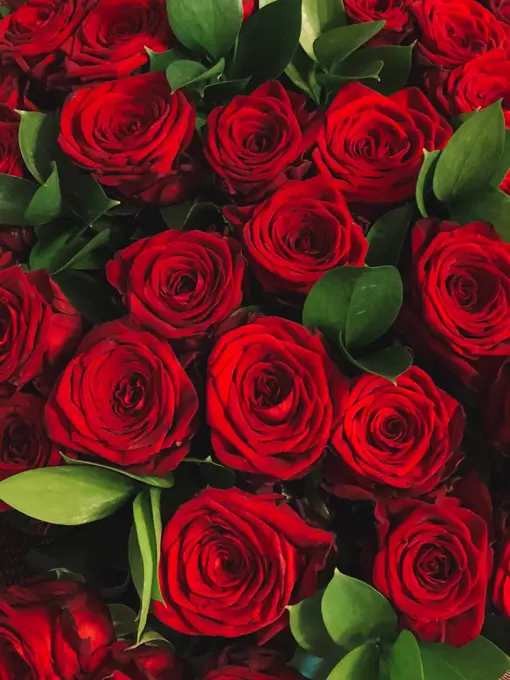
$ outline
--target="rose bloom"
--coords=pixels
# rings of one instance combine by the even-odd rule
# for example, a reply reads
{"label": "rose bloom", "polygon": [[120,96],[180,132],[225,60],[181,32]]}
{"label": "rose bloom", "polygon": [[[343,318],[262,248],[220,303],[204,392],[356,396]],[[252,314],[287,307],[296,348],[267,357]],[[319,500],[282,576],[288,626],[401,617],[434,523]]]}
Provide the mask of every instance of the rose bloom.
{"label": "rose bloom", "polygon": [[185,662],[178,658],[171,647],[161,647],[144,645],[131,649],[129,642],[118,641],[107,647],[103,647],[97,650],[86,664],[84,674],[79,676],[77,680],[117,680],[170,680],[190,680],[194,677],[191,669]]}
{"label": "rose bloom", "polygon": [[412,86],[388,97],[382,95],[359,83],[352,83],[344,87],[335,98],[326,112],[324,124],[318,137],[313,159],[318,170],[334,178],[339,189],[348,202],[367,204],[393,203],[403,201],[413,196],[417,179],[423,160],[423,150],[443,149],[452,133],[452,129],[446,121],[431,105],[421,91]]}
{"label": "rose bloom", "polygon": [[15,256],[26,256],[34,243],[34,233],[32,227],[26,226],[12,226],[0,225],[0,246],[3,250],[12,252]]}
{"label": "rose bloom", "polygon": [[350,381],[348,395],[342,404],[340,424],[333,434],[331,441],[332,455],[325,472],[332,491],[337,495],[354,499],[367,498],[387,494],[423,495],[433,490],[453,472],[461,459],[459,452],[464,430],[465,418],[463,410],[459,403],[445,392],[436,387],[428,375],[421,369],[413,366],[397,379],[396,385],[378,376],[366,374]]}
{"label": "rose bloom", "polygon": [[383,20],[387,23],[380,32],[369,41],[369,46],[380,45],[393,45],[402,43],[413,31],[413,17],[411,10],[412,0],[344,0],[345,12],[352,23],[363,23],[373,21]]}
{"label": "rose bloom", "polygon": [[198,400],[194,387],[167,342],[122,321],[114,321],[99,325],[86,336],[75,356],[62,373],[49,398],[45,412],[48,431],[51,438],[73,456],[84,454],[102,462],[112,463],[138,474],[165,474],[174,469],[189,450],[190,439],[195,431]]}
{"label": "rose bloom", "polygon": [[510,363],[507,359],[499,371],[496,379],[490,388],[488,398],[484,403],[484,417],[485,427],[492,443],[499,452],[505,455],[510,455]]}
{"label": "rose bloom", "polygon": [[415,352],[426,361],[439,361],[445,370],[454,372],[470,389],[478,390],[490,383],[510,351],[510,245],[503,242],[488,223],[475,222],[462,226],[452,222],[442,222],[436,219],[425,219],[417,222],[412,231],[412,257],[402,310],[397,323],[401,334]]}
{"label": "rose bloom", "polygon": [[257,5],[257,0],[242,0],[243,8],[243,20],[247,19],[255,10]]}
{"label": "rose bloom", "polygon": [[184,338],[206,333],[229,316],[242,303],[242,285],[245,267],[245,261],[238,242],[231,238],[224,238],[218,234],[199,231],[182,232],[177,230],[169,230],[154,236],[139,240],[117,253],[107,266],[107,276],[110,283],[122,294],[124,303],[137,323],[165,338],[172,339]]}
{"label": "rose bloom", "polygon": [[173,40],[168,24],[165,0],[101,0],[93,8],[61,48],[65,54],[64,65],[66,76],[73,82],[83,83],[121,78],[129,75],[146,65],[148,57],[145,47],[157,52],[163,52],[171,47]]}
{"label": "rose bloom", "polygon": [[154,612],[161,621],[176,631],[190,635],[220,636],[234,638],[257,631],[266,640],[283,628],[286,622],[286,607],[314,594],[317,587],[317,573],[324,568],[327,557],[333,546],[333,534],[309,526],[277,495],[252,495],[236,489],[224,490],[209,488],[179,507],[163,531],[159,578],[164,603],[153,602]]}
{"label": "rose bloom", "polygon": [[18,177],[22,177],[24,168],[24,163],[22,158],[18,140],[19,123],[20,119],[18,114],[10,108],[0,104],[0,173]]}
{"label": "rose bloom", "polygon": [[28,81],[22,70],[15,64],[0,64],[0,102],[4,105],[12,109],[18,108],[31,110],[36,108],[30,101],[27,95]]}
{"label": "rose bloom", "polygon": [[427,642],[444,642],[457,648],[479,636],[484,620],[487,588],[492,568],[492,551],[489,547],[487,524],[478,514],[461,506],[456,498],[440,498],[434,503],[409,499],[397,499],[378,503],[375,510],[378,521],[379,549],[375,559],[373,574],[374,586],[387,597],[400,614],[400,623],[403,628],[409,628],[421,640]]}
{"label": "rose bloom", "polygon": [[304,676],[294,669],[286,665],[282,654],[263,647],[245,647],[239,643],[225,648],[211,666],[200,676],[200,680],[304,680]]}
{"label": "rose bloom", "polygon": [[308,166],[303,167],[302,156],[314,141],[317,128],[314,123],[318,120],[315,114],[309,114],[306,110],[306,99],[303,95],[287,92],[280,83],[273,81],[260,86],[252,94],[235,96],[228,105],[215,108],[209,115],[207,122],[207,131],[204,139],[206,159],[219,178],[221,187],[230,194],[249,202],[255,202],[268,195],[295,173],[303,173]]}
{"label": "rose bloom", "polygon": [[498,553],[498,559],[496,564],[494,581],[493,585],[492,598],[495,608],[507,618],[510,618],[510,535],[507,531],[500,542]]}
{"label": "rose bloom", "polygon": [[77,89],[64,103],[60,123],[59,144],[63,151],[80,167],[90,172],[97,181],[126,198],[157,204],[168,204],[184,199],[193,189],[199,178],[199,168],[186,152],[193,137],[196,113],[181,89],[172,95],[164,73],[150,73]]}
{"label": "rose bloom", "polygon": [[455,68],[486,52],[496,48],[507,48],[509,35],[507,27],[496,19],[494,15],[475,0],[416,0],[412,5],[419,31],[419,37],[416,50],[422,63],[447,69]]}
{"label": "rose bloom", "polygon": [[315,178],[303,181],[289,181],[258,207],[243,229],[242,236],[252,270],[264,291],[282,296],[290,294],[306,294],[320,277],[332,268],[343,265],[363,265],[368,248],[368,244],[359,225],[355,224],[342,196],[337,190],[333,181],[326,176],[320,175]]}
{"label": "rose bloom", "polygon": [[210,356],[207,373],[207,421],[211,429],[211,443],[216,456],[226,466],[245,472],[263,474],[280,480],[301,476],[320,458],[327,444],[336,416],[331,397],[338,374],[319,337],[298,324],[279,317],[262,317],[257,320],[224,333],[219,339]]}
{"label": "rose bloom", "polygon": [[484,3],[493,13],[499,21],[510,24],[510,4],[509,0],[485,0]]}

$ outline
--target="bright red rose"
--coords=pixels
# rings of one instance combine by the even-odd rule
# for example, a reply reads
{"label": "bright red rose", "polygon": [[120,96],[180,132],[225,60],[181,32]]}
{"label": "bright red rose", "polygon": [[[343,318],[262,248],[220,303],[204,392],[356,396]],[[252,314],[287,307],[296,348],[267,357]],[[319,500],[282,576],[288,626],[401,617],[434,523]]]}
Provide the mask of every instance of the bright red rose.
{"label": "bright red rose", "polygon": [[484,405],[484,418],[487,432],[493,444],[498,451],[505,455],[510,456],[510,361],[507,360],[501,367],[499,371],[496,379],[491,386],[488,398]]}
{"label": "bright red rose", "polygon": [[185,153],[194,135],[195,111],[181,90],[172,95],[164,73],[149,73],[77,89],[66,101],[62,110],[59,143],[62,149],[80,167],[91,172],[96,180],[127,198],[169,203],[185,198],[199,180],[197,164]]}
{"label": "bright red rose", "polygon": [[415,352],[426,361],[438,360],[445,370],[454,372],[470,389],[478,390],[490,383],[510,351],[510,245],[503,242],[488,223],[475,222],[462,226],[452,222],[442,222],[436,219],[424,219],[415,224],[412,233],[412,259],[403,307],[397,323],[401,334]]}
{"label": "bright red rose", "polygon": [[368,45],[393,45],[402,43],[413,31],[414,23],[411,8],[412,0],[344,0],[345,11],[349,19],[354,23],[362,23],[383,20],[387,23],[380,32],[369,41]]}
{"label": "bright red rose", "polygon": [[485,0],[484,4],[491,10],[498,20],[507,24],[510,24],[510,4],[509,0]]}
{"label": "bright red rose", "polygon": [[286,607],[312,595],[317,587],[317,573],[324,568],[327,557],[334,544],[334,537],[330,533],[310,527],[277,495],[252,495],[236,489],[224,490],[208,488],[193,499],[185,503],[175,512],[163,532],[159,577],[164,603],[153,602],[155,615],[172,629],[190,635],[234,637],[256,632],[268,639],[285,625]]}
{"label": "bright red rose", "polygon": [[51,393],[46,408],[46,422],[50,437],[73,456],[79,454],[110,462],[139,474],[165,474],[176,467],[189,450],[190,439],[196,428],[195,416],[198,408],[198,399],[193,386],[168,343],[150,334],[121,321],[113,321],[97,327],[88,334],[80,346],[74,359],[68,364]]}
{"label": "bright red rose", "polygon": [[287,92],[280,83],[273,81],[262,85],[249,95],[237,95],[227,106],[215,108],[208,117],[206,134],[204,139],[206,159],[218,176],[224,190],[249,202],[254,202],[268,195],[300,169],[294,166],[302,164],[302,156],[315,139],[317,117],[305,111],[306,99],[303,95]]}
{"label": "bright red rose", "polygon": [[22,158],[18,140],[19,122],[19,116],[15,111],[8,107],[0,104],[0,173],[20,177],[23,175],[24,163]]}
{"label": "bright red rose", "polygon": [[382,95],[359,83],[351,83],[342,89],[329,107],[312,156],[318,169],[334,178],[338,187],[348,202],[367,204],[395,203],[410,198],[414,193],[416,182],[423,160],[423,150],[443,149],[453,130],[443,117],[434,109],[420,90],[410,87],[388,97]]}
{"label": "bright red rose", "polygon": [[82,21],[76,31],[61,47],[66,56],[64,62],[65,73],[71,83],[84,83],[105,80],[112,80],[130,75],[146,64],[149,59],[145,47],[159,53],[169,49],[172,43],[172,37],[168,24],[165,0],[101,0]]}
{"label": "bright red rose", "polygon": [[249,16],[255,11],[257,3],[257,0],[242,0],[243,4],[243,19],[245,19]]}
{"label": "bright red rose", "polygon": [[107,276],[110,283],[122,294],[124,303],[137,323],[163,337],[170,339],[184,338],[206,333],[228,317],[242,303],[242,285],[245,267],[245,260],[241,253],[239,244],[231,238],[224,238],[218,234],[199,231],[182,232],[178,230],[168,230],[157,235],[139,240],[117,253],[107,266]]}
{"label": "bright red rose", "polygon": [[331,442],[332,456],[326,468],[326,476],[335,495],[356,499],[392,494],[419,496],[432,491],[453,472],[461,459],[459,448],[462,441],[465,419],[463,410],[459,403],[437,387],[426,373],[418,367],[412,367],[397,379],[397,386],[382,377],[366,374],[351,381],[348,396],[343,402],[340,424],[333,434]]}
{"label": "bright red rose", "polygon": [[262,474],[278,479],[288,479],[302,475],[322,456],[337,416],[332,400],[332,393],[338,396],[343,386],[336,386],[338,374],[319,337],[298,324],[279,317],[264,317],[222,334],[210,355],[207,374],[207,421],[211,429],[211,443],[216,456],[226,466],[245,472]]}
{"label": "bright red rose", "polygon": [[508,618],[510,618],[510,536],[508,533],[500,543],[498,559],[496,564],[494,582],[492,594],[492,598],[495,608]]}
{"label": "bright red rose", "polygon": [[493,14],[475,0],[414,0],[412,7],[419,28],[419,37],[416,50],[422,63],[447,69],[455,68],[492,49],[508,48],[509,33],[507,27],[496,19]]}
{"label": "bright red rose", "polygon": [[326,271],[341,265],[363,265],[368,245],[361,228],[354,223],[344,199],[329,178],[321,175],[304,181],[289,181],[258,207],[244,228],[242,234],[244,243],[251,266],[264,291],[284,297],[289,294],[305,294]]}
{"label": "bright red rose", "polygon": [[0,269],[5,269],[16,264],[14,256],[12,252],[8,250],[6,250],[0,246]]}
{"label": "bright red rose", "polygon": [[428,642],[444,642],[455,647],[465,645],[479,635],[484,621],[487,588],[492,569],[493,551],[489,548],[487,524],[481,517],[470,510],[461,507],[458,500],[453,498],[439,498],[435,503],[406,499],[396,499],[378,504],[375,509],[378,520],[379,548],[375,561],[373,575],[374,585],[388,598],[399,613],[402,627],[411,629],[419,639]]}
{"label": "bright red rose", "polygon": [[114,641],[114,632],[108,608],[94,591],[87,589],[79,583],[62,581],[54,582],[35,579],[22,586],[14,586],[1,593],[0,602],[0,666],[2,680],[19,680],[26,678],[32,680],[75,680],[88,662],[89,656],[102,647]]}

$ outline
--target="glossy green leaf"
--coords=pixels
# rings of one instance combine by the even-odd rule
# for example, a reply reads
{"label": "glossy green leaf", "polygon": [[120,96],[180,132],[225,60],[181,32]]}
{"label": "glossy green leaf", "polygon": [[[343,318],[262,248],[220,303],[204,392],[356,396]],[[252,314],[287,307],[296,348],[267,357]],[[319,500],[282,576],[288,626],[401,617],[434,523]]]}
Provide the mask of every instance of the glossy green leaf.
{"label": "glossy green leaf", "polygon": [[293,84],[305,93],[309,98],[313,100],[315,104],[320,105],[321,99],[321,88],[314,78],[316,65],[299,45],[291,61],[285,69],[285,74]]}
{"label": "glossy green leaf", "polygon": [[477,112],[455,132],[438,159],[433,179],[433,189],[437,198],[443,202],[450,203],[488,185],[499,168],[503,154],[505,141],[505,126],[501,103],[499,101]]}
{"label": "glossy green leaf", "polygon": [[379,653],[375,644],[371,643],[366,643],[349,652],[332,671],[328,676],[328,680],[371,680],[379,677]]}
{"label": "glossy green leaf", "polygon": [[0,224],[5,224],[15,226],[23,226],[27,225],[27,221],[25,217],[25,212],[38,189],[38,185],[25,179],[4,174],[0,174]]}
{"label": "glossy green leaf", "polygon": [[334,644],[326,629],[322,619],[321,603],[324,590],[320,590],[313,597],[309,597],[295,605],[287,607],[289,614],[289,619],[290,627],[293,637],[301,648],[319,657],[324,657]]}
{"label": "glossy green leaf", "polygon": [[[485,680],[497,680],[510,671],[510,657],[484,637],[480,636],[471,642],[459,648],[455,648],[445,644],[420,644],[420,649],[423,661],[425,680]],[[447,671],[453,675],[446,675]],[[434,671],[438,675],[432,675]]]}
{"label": "glossy green leaf", "polygon": [[389,655],[389,664],[391,680],[410,680],[411,677],[414,680],[424,680],[424,675],[420,651],[417,640],[411,632],[407,630],[402,630],[398,638],[392,646]]}
{"label": "glossy green leaf", "polygon": [[199,62],[188,60],[175,61],[169,65],[166,71],[167,80],[173,92],[185,87],[190,87],[198,83],[213,79],[217,77],[223,72],[225,65],[225,60],[221,59],[217,64],[210,68],[208,68]]}
{"label": "glossy green leaf", "polygon": [[57,143],[59,128],[58,116],[54,113],[47,113],[19,111],[21,117],[19,131],[19,144],[23,159],[29,171],[40,184],[44,184],[53,171],[53,163],[56,159]]}
{"label": "glossy green leaf", "polygon": [[383,60],[371,60],[356,62],[349,60],[341,61],[337,67],[334,66],[332,72],[324,75],[333,78],[341,79],[342,83],[351,80],[374,79],[378,79],[384,65]]}
{"label": "glossy green leaf", "polygon": [[169,65],[174,62],[183,60],[185,58],[177,50],[173,49],[162,52],[155,52],[146,47],[145,49],[149,58],[150,72],[162,72],[166,71]]}
{"label": "glossy green leaf", "polygon": [[59,217],[62,211],[62,197],[60,189],[60,181],[57,166],[53,162],[53,169],[47,180],[39,187],[27,208],[25,214],[25,218],[28,224],[36,227],[47,223]]}
{"label": "glossy green leaf", "polygon": [[345,67],[354,68],[355,64],[360,68],[364,64],[379,60],[383,62],[383,66],[380,72],[378,81],[367,83],[371,88],[387,96],[404,88],[407,84],[411,70],[413,46],[409,45],[407,46],[389,46],[367,47],[357,51],[345,60]]}
{"label": "glossy green leaf", "polygon": [[[39,236],[39,240],[30,253],[29,262],[31,269],[45,269],[54,275],[66,270],[72,268],[74,263],[80,259],[109,244],[110,234],[109,230],[102,231],[85,235],[83,230],[78,232],[69,230],[50,236],[49,232]],[[97,268],[101,268],[104,264],[104,259],[98,263]],[[56,225],[55,231],[59,230],[63,225]]]}
{"label": "glossy green leaf", "polygon": [[430,152],[424,149],[424,160],[418,177],[415,194],[416,201],[419,211],[423,217],[428,217],[428,214],[426,204],[428,196],[432,193],[433,185],[433,177],[441,151],[437,150]]}
{"label": "glossy green leaf", "polygon": [[153,486],[149,490],[152,515],[152,521],[156,551],[156,556],[153,580],[152,589],[152,598],[162,602],[162,596],[160,588],[158,575],[161,550],[162,527],[161,506],[161,488],[157,488]]}
{"label": "glossy green leaf", "polygon": [[181,44],[192,51],[205,53],[211,56],[216,61],[227,54],[234,44],[242,24],[243,11],[242,0],[197,0],[167,0],[167,10],[169,22],[173,32]]}
{"label": "glossy green leaf", "polygon": [[336,644],[348,648],[352,648],[371,637],[396,637],[397,625],[397,616],[386,598],[369,584],[341,573],[336,569],[334,576],[328,585],[322,599],[322,613],[324,624],[330,636]]}
{"label": "glossy green leaf", "polygon": [[395,345],[355,358],[354,359],[340,343],[341,349],[349,361],[356,367],[365,372],[383,377],[395,383],[397,378],[407,370],[413,364],[413,358],[409,351],[401,345]]}
{"label": "glossy green leaf", "polygon": [[474,192],[460,201],[449,206],[450,218],[455,221],[464,224],[475,221],[485,221],[491,223],[502,240],[507,243],[510,243],[510,196],[498,189],[494,188],[479,192]]}
{"label": "glossy green leaf", "polygon": [[84,524],[107,517],[112,514],[126,502],[135,492],[136,486],[134,482],[126,477],[107,470],[85,466],[61,466],[29,470],[0,481],[0,499],[23,514],[48,523],[73,526]]}
{"label": "glossy green leaf", "polygon": [[370,229],[367,235],[367,240],[369,244],[369,248],[366,259],[366,264],[371,267],[375,267],[383,265],[397,265],[399,261],[402,250],[414,211],[414,205],[410,204],[404,204],[388,212],[377,220]]}
{"label": "glossy green leaf", "polygon": [[314,51],[317,58],[321,65],[328,69],[332,66],[334,62],[338,63],[350,55],[374,36],[384,27],[386,21],[372,21],[370,22],[337,27],[321,35],[314,43]]}
{"label": "glossy green leaf", "polygon": [[87,272],[72,270],[65,270],[52,277],[78,312],[91,323],[97,324],[120,317],[120,313],[112,302],[112,288],[105,282],[101,283],[95,276]]}
{"label": "glossy green leaf", "polygon": [[253,13],[243,24],[238,40],[231,74],[233,79],[243,79],[251,76],[250,87],[254,89],[268,80],[275,79],[279,77],[292,60],[298,46],[301,27],[301,9],[299,0],[278,0]]}
{"label": "glossy green leaf", "polygon": [[[467,680],[466,677],[461,674],[445,660],[431,650],[424,648],[420,645],[423,672],[425,680]],[[487,680],[487,676],[483,679]]]}
{"label": "glossy green leaf", "polygon": [[143,484],[153,487],[162,488],[171,488],[174,483],[172,474],[170,473],[163,477],[144,475],[136,475],[123,469],[94,462],[70,458],[61,452],[60,455],[67,464],[72,465],[88,465],[99,468],[108,470],[123,475]]}
{"label": "glossy green leaf", "polygon": [[346,21],[345,10],[343,4],[343,0],[302,0],[302,25],[300,39],[300,44],[308,55],[315,60],[314,45],[315,40],[322,34],[337,27],[345,25]]}

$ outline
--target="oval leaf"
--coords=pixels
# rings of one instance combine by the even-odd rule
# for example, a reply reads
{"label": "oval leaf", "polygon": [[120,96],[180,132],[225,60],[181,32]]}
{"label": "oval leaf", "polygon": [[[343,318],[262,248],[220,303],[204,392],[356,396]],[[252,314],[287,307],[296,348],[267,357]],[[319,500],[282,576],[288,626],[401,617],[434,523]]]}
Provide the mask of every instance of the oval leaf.
{"label": "oval leaf", "polygon": [[321,35],[314,43],[314,52],[321,65],[328,69],[332,66],[333,62],[338,63],[350,55],[374,36],[384,27],[386,21],[373,21],[369,22],[338,27]]}
{"label": "oval leaf", "polygon": [[302,25],[300,39],[300,44],[308,55],[315,60],[315,55],[313,47],[315,41],[321,34],[339,26],[345,25],[346,21],[346,16],[342,0],[302,0]]}
{"label": "oval leaf", "polygon": [[413,358],[408,350],[402,346],[397,344],[360,357],[354,358],[345,348],[340,338],[340,348],[345,357],[355,366],[365,372],[386,378],[395,384],[398,377],[410,368],[413,362]]}
{"label": "oval leaf", "polygon": [[397,265],[399,261],[401,253],[414,211],[414,205],[410,204],[405,204],[388,212],[373,224],[367,235],[367,240],[369,244],[369,248],[366,259],[366,263],[371,267],[375,267],[383,265]]}
{"label": "oval leaf", "polygon": [[[497,680],[510,671],[510,657],[484,637],[480,636],[468,644],[458,648],[453,648],[446,644],[428,644],[420,646],[425,672],[425,679],[434,678],[434,680],[458,680],[488,680],[493,678]],[[450,676],[438,674],[437,676],[431,674],[431,668],[445,668],[457,673]]]}
{"label": "oval leaf", "polygon": [[322,618],[321,603],[324,590],[320,590],[312,597],[307,598],[296,605],[288,606],[290,627],[293,637],[301,648],[319,657],[324,657],[334,644],[325,627]]}
{"label": "oval leaf", "polygon": [[21,153],[24,161],[29,171],[40,184],[44,184],[51,174],[53,169],[53,164],[57,147],[57,140],[59,129],[59,123],[56,114],[24,111],[19,111],[21,118],[18,136]]}
{"label": "oval leaf", "polygon": [[163,477],[144,475],[137,475],[128,472],[122,469],[90,461],[86,461],[79,459],[73,459],[60,452],[61,456],[68,465],[88,465],[111,471],[150,486],[162,488],[170,488],[173,486],[174,482],[172,474],[170,473]]}
{"label": "oval leaf", "polygon": [[27,208],[25,215],[27,223],[36,227],[47,223],[57,218],[60,214],[62,210],[62,197],[60,189],[60,183],[57,166],[53,162],[53,169],[46,182],[39,187]]}
{"label": "oval leaf", "polygon": [[137,614],[129,607],[122,604],[109,604],[108,606],[117,638],[120,638],[128,636],[134,633],[137,629]]}
{"label": "oval leaf", "polygon": [[[333,670],[329,675],[327,680],[371,680],[379,677],[379,653],[376,646],[372,643],[367,643],[358,647],[347,654]],[[414,676],[410,676],[408,680],[412,677],[414,680]]]}
{"label": "oval leaf", "polygon": [[33,182],[21,178],[3,174],[0,174],[0,223],[15,226],[23,226],[27,225],[25,213],[30,203],[34,197],[39,187]]}
{"label": "oval leaf", "polygon": [[389,662],[391,680],[409,680],[411,677],[414,680],[424,680],[423,668],[419,646],[413,634],[407,630],[402,630],[397,640],[390,649]]}
{"label": "oval leaf", "polygon": [[426,204],[427,198],[432,191],[433,181],[433,177],[438,160],[441,152],[438,150],[430,152],[424,149],[424,160],[418,177],[415,194],[417,206],[422,216],[427,218],[428,214]]}
{"label": "oval leaf", "polygon": [[485,221],[491,223],[502,240],[507,243],[510,243],[510,196],[499,189],[495,188],[490,188],[484,191],[474,192],[460,201],[449,206],[449,210],[450,218],[455,221],[464,224],[475,221]]}

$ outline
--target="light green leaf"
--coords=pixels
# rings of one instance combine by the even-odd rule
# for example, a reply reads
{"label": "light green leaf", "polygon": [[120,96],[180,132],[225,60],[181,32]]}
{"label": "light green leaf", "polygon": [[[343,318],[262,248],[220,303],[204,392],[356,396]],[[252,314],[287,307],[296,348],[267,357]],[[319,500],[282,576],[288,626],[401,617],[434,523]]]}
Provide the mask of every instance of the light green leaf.
{"label": "light green leaf", "polygon": [[327,680],[370,680],[378,678],[379,660],[379,653],[377,647],[372,643],[367,643],[358,647],[347,654],[333,670],[329,675]]}
{"label": "light green leaf", "polygon": [[414,680],[424,680],[424,675],[419,646],[413,634],[407,630],[402,630],[397,640],[390,649],[389,660],[390,674],[391,680],[410,680],[411,677]]}
{"label": "light green leaf", "polygon": [[[510,670],[510,657],[484,637],[480,636],[468,644],[458,648],[451,647],[446,644],[421,644],[420,648],[425,672],[425,680],[487,680],[491,679],[497,680]],[[438,675],[432,675],[434,671]],[[453,673],[447,676],[447,672]]]}
{"label": "light green leaf", "polygon": [[343,4],[343,0],[302,0],[302,25],[300,39],[300,43],[303,48],[310,58],[315,59],[315,55],[313,47],[316,39],[322,34],[337,27],[345,25],[346,21],[345,10]]}
{"label": "light green leaf", "polygon": [[192,51],[205,53],[211,56],[216,61],[227,54],[234,44],[242,24],[243,11],[242,0],[197,0],[167,0],[167,10],[169,22],[173,32],[180,43]]}
{"label": "light green leaf", "polygon": [[59,128],[58,116],[54,113],[47,113],[19,111],[21,118],[19,130],[19,144],[23,159],[29,171],[40,184],[44,184],[53,171],[53,163],[56,159],[57,143]]}
{"label": "light green leaf", "polygon": [[46,224],[55,219],[61,214],[62,208],[62,197],[60,189],[60,184],[57,166],[53,162],[53,169],[47,180],[39,187],[27,208],[25,214],[25,218],[28,224],[37,227]]}
{"label": "light green leaf", "polygon": [[135,492],[136,486],[132,480],[107,470],[84,466],[61,466],[29,470],[10,477],[0,482],[0,500],[27,516],[49,523],[72,526],[84,524],[108,517],[124,504]]}
{"label": "light green leaf", "polygon": [[367,240],[369,244],[369,248],[366,259],[367,265],[374,267],[385,265],[398,265],[401,253],[414,211],[414,205],[408,203],[389,211],[375,222],[370,229],[367,235]]}
{"label": "light green leaf", "polygon": [[140,641],[129,647],[128,649],[131,650],[135,649],[145,644],[150,645],[157,646],[174,648],[171,642],[165,638],[162,634],[155,631],[146,628],[140,638]]}
{"label": "light green leaf", "polygon": [[307,598],[295,605],[287,607],[289,614],[289,619],[290,627],[293,637],[301,648],[319,657],[324,657],[334,644],[326,629],[322,619],[321,603],[324,590],[320,590],[312,597]]}
{"label": "light green leaf", "polygon": [[334,62],[338,64],[342,60],[346,58],[379,32],[385,26],[385,21],[373,21],[369,22],[337,27],[318,37],[314,44],[314,51],[317,58],[321,65],[328,69],[332,66]]}
{"label": "light green leaf", "polygon": [[458,199],[486,186],[498,170],[502,159],[505,141],[505,124],[501,104],[500,100],[490,106],[475,113],[456,131],[439,157],[433,177],[433,189],[437,199],[450,204]]}
{"label": "light green leaf", "polygon": [[431,194],[433,185],[433,177],[441,151],[437,150],[430,152],[424,149],[424,160],[418,177],[415,194],[416,201],[419,211],[423,217],[428,217],[428,214],[426,205],[427,197]]}
{"label": "light green leaf", "polygon": [[23,226],[27,225],[25,214],[26,210],[38,189],[38,185],[25,179],[4,174],[0,174],[0,223],[15,226]]}
{"label": "light green leaf", "polygon": [[151,487],[149,491],[151,504],[152,516],[152,522],[154,530],[154,535],[156,550],[156,555],[155,566],[152,589],[152,598],[161,601],[163,600],[159,583],[159,567],[161,548],[162,529],[161,506],[161,488]]}
{"label": "light green leaf", "polygon": [[152,487],[163,488],[170,488],[173,486],[174,482],[172,474],[170,473],[163,477],[144,475],[136,475],[123,469],[94,462],[71,458],[60,452],[61,456],[66,463],[70,465],[88,465],[99,468],[108,470],[125,476],[136,481]]}
{"label": "light green leaf", "polygon": [[[425,680],[466,680],[465,676],[462,675],[456,671],[456,669],[434,652],[421,646],[420,647],[423,671]],[[486,675],[484,680],[487,680]]]}

